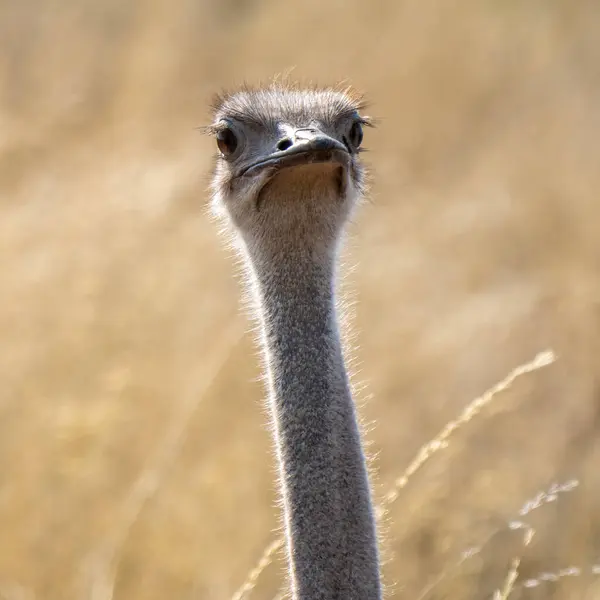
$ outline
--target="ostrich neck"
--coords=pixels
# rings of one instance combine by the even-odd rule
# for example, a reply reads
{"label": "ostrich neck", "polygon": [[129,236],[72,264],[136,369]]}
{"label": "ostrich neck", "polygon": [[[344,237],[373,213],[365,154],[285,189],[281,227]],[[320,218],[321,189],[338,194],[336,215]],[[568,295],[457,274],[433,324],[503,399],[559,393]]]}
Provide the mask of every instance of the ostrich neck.
{"label": "ostrich neck", "polygon": [[287,248],[270,257],[264,252],[250,252],[261,314],[262,336],[268,371],[271,408],[283,496],[289,559],[294,600],[377,600],[381,597],[377,543],[366,466],[342,352],[335,307],[335,252],[322,251],[303,245],[303,248]]}

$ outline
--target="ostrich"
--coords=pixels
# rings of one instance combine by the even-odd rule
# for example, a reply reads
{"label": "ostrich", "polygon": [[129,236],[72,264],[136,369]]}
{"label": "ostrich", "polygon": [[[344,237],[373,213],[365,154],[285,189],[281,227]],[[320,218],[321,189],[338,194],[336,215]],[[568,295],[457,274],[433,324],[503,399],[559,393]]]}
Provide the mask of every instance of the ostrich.
{"label": "ostrich", "polygon": [[341,346],[335,304],[335,276],[337,259],[345,226],[363,191],[364,171],[358,156],[368,119],[360,115],[363,103],[349,93],[332,89],[304,89],[279,83],[260,89],[245,88],[218,98],[214,105],[214,123],[207,129],[216,139],[218,152],[211,188],[213,209],[225,222],[242,257],[259,324],[280,480],[291,588],[293,600],[379,600],[382,593],[375,521],[364,454]]}

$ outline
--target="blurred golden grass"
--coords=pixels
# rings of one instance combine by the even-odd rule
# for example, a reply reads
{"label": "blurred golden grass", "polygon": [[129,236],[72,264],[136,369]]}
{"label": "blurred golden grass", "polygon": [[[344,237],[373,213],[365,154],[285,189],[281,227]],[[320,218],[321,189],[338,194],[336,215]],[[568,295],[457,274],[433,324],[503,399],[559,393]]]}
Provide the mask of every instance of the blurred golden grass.
{"label": "blurred golden grass", "polygon": [[[524,501],[553,481],[580,480],[579,489],[534,514],[536,535],[523,553],[511,598],[593,597],[599,590],[589,571],[600,553],[598,359],[600,347],[600,212],[598,208],[600,137],[600,11],[595,0],[542,2],[452,1],[304,2],[298,6],[266,0],[186,0],[176,6],[163,0],[0,1],[0,521],[0,594],[8,598],[90,598],[99,578],[114,583],[114,598],[231,598],[278,525],[272,471],[257,363],[229,259],[203,209],[213,147],[193,129],[209,120],[206,108],[213,91],[247,80],[255,82],[294,67],[293,77],[328,82],[346,79],[367,92],[380,125],[366,140],[374,183],[371,200],[357,220],[347,258],[347,286],[355,296],[355,374],[370,392],[362,407],[377,468],[376,491],[380,499],[417,450],[459,412],[461,404],[543,347],[554,347],[561,360],[550,370],[525,380],[410,480],[385,521],[386,579],[394,596],[414,598],[471,547],[507,521]],[[488,597],[502,587],[513,558],[524,550],[520,536],[500,528],[483,550],[435,588],[429,598]],[[578,564],[587,574],[524,589],[521,581]],[[252,597],[272,599],[282,583],[283,565],[262,575]],[[144,477],[158,463],[158,480]]]}
{"label": "blurred golden grass", "polygon": [[[531,361],[515,368],[501,381],[468,404],[466,408],[454,419],[445,424],[443,428],[433,439],[422,446],[415,457],[401,475],[395,479],[392,485],[381,499],[375,510],[378,521],[384,517],[386,509],[398,498],[401,490],[408,484],[409,478],[419,471],[430,458],[438,451],[447,448],[449,439],[463,426],[470,422],[476,416],[500,393],[508,390],[518,377],[530,373],[553,363],[555,358],[551,351],[546,351],[539,354]],[[250,571],[245,581],[233,596],[232,600],[241,600],[255,588],[259,578],[263,572],[271,563],[276,552],[284,547],[284,538],[280,537],[269,544],[264,550],[256,567]],[[507,598],[514,583],[519,562],[515,562],[510,572],[502,598]],[[428,594],[433,586],[426,590]],[[425,597],[423,592],[420,597]]]}

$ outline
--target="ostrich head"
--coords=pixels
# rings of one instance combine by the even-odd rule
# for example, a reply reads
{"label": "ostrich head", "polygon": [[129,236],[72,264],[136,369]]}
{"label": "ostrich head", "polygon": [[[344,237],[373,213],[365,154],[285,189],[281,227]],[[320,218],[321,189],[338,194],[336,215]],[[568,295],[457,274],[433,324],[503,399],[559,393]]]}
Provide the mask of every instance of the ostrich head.
{"label": "ostrich head", "polygon": [[214,122],[208,129],[216,139],[218,154],[212,186],[213,206],[218,214],[224,214],[248,245],[263,240],[286,240],[286,243],[335,240],[363,189],[364,173],[359,157],[363,136],[363,127],[371,122],[359,112],[363,107],[362,102],[348,93],[332,89],[302,89],[274,85],[260,90],[245,89],[219,98],[214,107]]}

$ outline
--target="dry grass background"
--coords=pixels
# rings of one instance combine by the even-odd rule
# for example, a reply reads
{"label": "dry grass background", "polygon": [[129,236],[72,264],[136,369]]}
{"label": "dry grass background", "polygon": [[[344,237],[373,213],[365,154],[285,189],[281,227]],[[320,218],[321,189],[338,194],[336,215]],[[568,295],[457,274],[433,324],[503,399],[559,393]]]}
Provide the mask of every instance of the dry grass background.
{"label": "dry grass background", "polygon": [[[367,92],[380,128],[368,132],[369,162],[375,178],[372,199],[357,219],[348,256],[348,286],[355,301],[355,377],[367,388],[362,413],[374,425],[369,434],[377,468],[376,492],[380,498],[418,450],[473,398],[544,347],[556,349],[558,363],[521,379],[465,428],[413,478],[390,507],[385,523],[386,575],[390,597],[415,598],[445,572],[426,598],[489,598],[522,548],[522,533],[505,527],[526,500],[556,481],[579,479],[581,486],[529,515],[537,534],[525,550],[511,598],[600,598],[591,566],[600,562],[600,382],[598,378],[600,342],[600,7],[596,1],[405,0],[283,3],[270,0],[102,0],[1,0],[0,9],[0,593],[5,600],[181,598],[229,599],[273,536],[277,523],[273,477],[257,362],[246,319],[239,311],[233,266],[204,210],[212,145],[193,128],[208,122],[207,104],[214,90],[246,80],[254,82],[295,66],[294,76],[326,83],[346,79]],[[281,560],[264,571],[252,597],[272,599],[282,583]],[[573,565],[583,573],[526,589],[523,580]],[[462,553],[488,539],[483,550],[454,568]]]}

